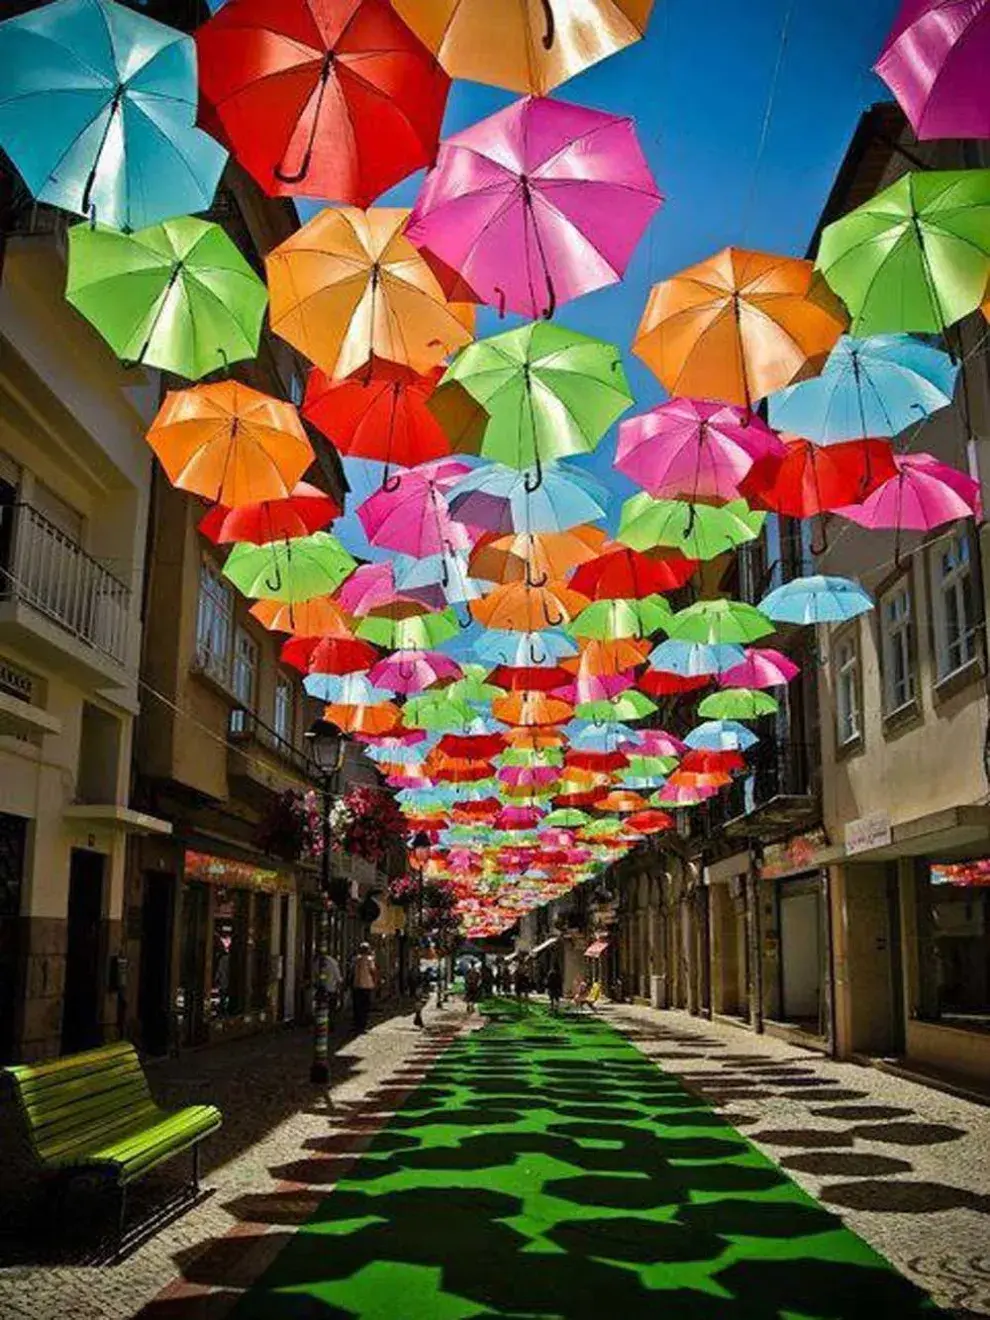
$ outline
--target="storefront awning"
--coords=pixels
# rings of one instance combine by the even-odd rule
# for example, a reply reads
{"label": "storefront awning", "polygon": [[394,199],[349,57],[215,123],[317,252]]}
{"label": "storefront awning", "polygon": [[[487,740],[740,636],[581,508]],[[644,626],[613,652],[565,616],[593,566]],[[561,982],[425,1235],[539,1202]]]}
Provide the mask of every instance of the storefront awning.
{"label": "storefront awning", "polygon": [[559,941],[559,936],[553,936],[538,945],[530,951],[530,956],[534,956],[544,951]]}
{"label": "storefront awning", "polygon": [[608,948],[608,940],[604,939],[598,939],[589,944],[585,950],[584,956],[590,958],[599,958]]}

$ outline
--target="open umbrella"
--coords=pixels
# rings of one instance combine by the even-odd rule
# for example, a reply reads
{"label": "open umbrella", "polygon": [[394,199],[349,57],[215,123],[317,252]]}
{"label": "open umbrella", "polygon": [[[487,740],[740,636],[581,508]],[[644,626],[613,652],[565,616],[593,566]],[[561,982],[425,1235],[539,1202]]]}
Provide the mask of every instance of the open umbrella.
{"label": "open umbrella", "polygon": [[334,591],[356,567],[355,561],[329,532],[317,532],[308,536],[264,545],[240,543],[233,546],[224,565],[223,573],[245,596],[267,598],[296,603]]}
{"label": "open umbrella", "polygon": [[376,663],[369,672],[368,678],[375,686],[403,695],[419,692],[438,684],[455,680],[461,675],[460,666],[449,657],[439,652],[423,650],[397,650]]}
{"label": "open umbrella", "polygon": [[732,688],[712,693],[704,698],[697,707],[698,714],[707,719],[729,719],[743,721],[755,720],[765,716],[775,714],[779,708],[778,701],[766,693],[755,689],[739,688]]}
{"label": "open umbrella", "polygon": [[266,262],[271,301],[271,329],[334,378],[346,377],[380,357],[422,373],[437,365],[449,353],[470,341],[474,309],[448,302],[438,278],[403,233],[408,211],[380,207],[364,211],[347,206],[323,210],[269,253]]}
{"label": "open umbrella", "polygon": [[492,582],[527,581],[535,585],[541,580],[564,579],[575,565],[597,562],[607,538],[604,530],[587,526],[579,526],[569,531],[554,533],[516,533],[508,534],[488,533],[481,537],[472,551],[469,563],[473,576]]}
{"label": "open umbrella", "polygon": [[[322,676],[361,676],[378,658],[378,653],[366,643],[346,634],[321,636],[293,636],[283,644],[280,659],[306,674],[318,674]],[[339,695],[335,692],[334,700],[352,700],[352,694]],[[360,696],[361,703],[371,700],[363,691]],[[307,688],[311,695],[324,695]]]}
{"label": "open umbrella", "polygon": [[685,736],[685,743],[690,749],[720,751],[744,751],[756,745],[759,740],[745,725],[733,720],[712,720],[698,725]]}
{"label": "open umbrella", "polygon": [[711,600],[701,600],[671,616],[666,626],[671,640],[701,644],[711,647],[752,642],[774,631],[773,623],[760,610],[743,602],[722,598]]}
{"label": "open umbrella", "polygon": [[573,707],[567,702],[542,692],[513,692],[496,699],[492,705],[492,715],[505,724],[522,727],[559,725],[569,719],[573,712]]}
{"label": "open umbrella", "polygon": [[468,703],[452,701],[444,691],[437,691],[410,698],[403,707],[403,723],[409,728],[423,729],[442,732],[463,730],[470,727],[476,717],[476,713]]}
{"label": "open umbrella", "polygon": [[83,224],[70,228],[66,297],[97,329],[119,358],[195,379],[235,361],[256,357],[268,295],[264,285],[220,226],[190,217],[181,217],[129,234]]}
{"label": "open umbrella", "polygon": [[385,0],[230,0],[196,34],[202,89],[239,161],[269,195],[300,195],[366,206],[395,183],[434,160],[450,79]]}
{"label": "open umbrella", "polygon": [[890,332],[942,332],[981,305],[990,272],[990,169],[911,172],[826,228],[821,235],[817,263],[832,289],[841,296],[852,314],[852,333],[865,336]]}
{"label": "open umbrella", "polygon": [[974,516],[980,509],[980,486],[976,480],[926,453],[892,455],[896,473],[873,491],[861,504],[836,509],[839,515],[865,528],[928,531],[961,518]]}
{"label": "open umbrella", "polygon": [[819,368],[845,326],[844,312],[816,278],[811,262],[759,252],[729,248],[653,287],[632,350],[649,366],[672,395],[716,399],[750,409],[754,402]]}
{"label": "open umbrella", "polygon": [[843,335],[832,351],[820,376],[778,391],[768,399],[770,422],[774,427],[808,439],[824,443],[875,436],[895,436],[951,403],[959,368],[947,353],[917,338],[901,333],[858,339]]}
{"label": "open umbrella", "polygon": [[306,482],[297,482],[286,496],[242,504],[232,507],[217,503],[198,524],[198,530],[215,544],[224,544],[242,541],[264,544],[276,539],[304,536],[324,528],[341,513],[341,508],[333,497]]}
{"label": "open umbrella", "polygon": [[610,698],[584,703],[576,708],[577,717],[602,723],[615,722],[630,722],[643,719],[655,713],[657,708],[654,702],[637,690],[632,689]]}
{"label": "open umbrella", "polygon": [[625,501],[621,511],[617,540],[637,550],[648,550],[658,546],[670,547],[696,560],[709,560],[759,536],[765,519],[765,512],[751,509],[744,500],[734,500],[721,506],[654,499],[645,491]]}
{"label": "open umbrella", "polygon": [[842,577],[819,575],[793,579],[772,591],[760,601],[760,609],[774,621],[805,625],[843,622],[873,609],[873,600],[859,584]]}
{"label": "open umbrella", "polygon": [[987,0],[903,0],[896,20],[874,69],[894,94],[920,139],[990,138],[990,97],[987,90],[986,73],[990,59],[990,5]]}
{"label": "open umbrella", "polygon": [[710,685],[711,675],[682,676],[671,671],[649,668],[638,678],[638,686],[644,693],[652,698],[679,695],[692,691],[697,691]]}
{"label": "open umbrella", "polygon": [[459,633],[459,624],[452,609],[442,611],[395,617],[368,616],[362,619],[355,630],[357,636],[385,648],[399,650],[425,650],[433,648]]}
{"label": "open umbrella", "polygon": [[494,463],[476,469],[461,479],[446,493],[451,516],[468,525],[504,535],[564,531],[582,524],[593,523],[605,515],[609,494],[599,482],[579,468],[565,464],[543,465],[541,484],[534,490],[529,472],[517,471]]}
{"label": "open umbrella", "polygon": [[748,648],[744,660],[719,675],[719,683],[724,688],[739,687],[757,689],[785,686],[800,673],[799,668],[790,658],[778,651],[767,648]]}
{"label": "open umbrella", "polygon": [[581,565],[571,579],[571,586],[593,600],[612,599],[637,599],[676,590],[686,584],[698,569],[698,562],[673,551],[665,554],[645,554],[620,544],[613,543],[601,550],[598,556]]}
{"label": "open umbrella", "polygon": [[418,598],[439,584],[444,602],[453,604],[466,602],[478,598],[483,594],[484,586],[470,578],[466,554],[445,547],[438,553],[416,558],[404,555],[396,555],[394,562],[396,586],[400,591],[414,595]]}
{"label": "open umbrella", "polygon": [[327,595],[314,597],[304,602],[290,603],[267,599],[256,601],[252,606],[250,612],[264,627],[272,631],[289,633],[296,636],[309,637],[324,635],[347,637],[353,635],[346,616],[331,597]]}
{"label": "open umbrella", "polygon": [[537,632],[543,628],[551,628],[566,624],[576,617],[588,603],[586,598],[562,583],[549,581],[539,586],[530,586],[523,582],[512,582],[495,587],[488,595],[471,602],[469,606],[472,616],[485,627],[520,632]]}
{"label": "open umbrella", "polygon": [[465,464],[449,460],[442,460],[398,473],[389,487],[380,489],[362,503],[356,511],[371,543],[418,557],[471,548],[471,538],[465,527],[451,518],[444,494],[470,469]]}
{"label": "open umbrella", "polygon": [[498,14],[498,22],[493,24],[490,0],[392,0],[395,9],[432,51],[451,76],[520,91],[542,94],[643,37],[654,0],[549,0],[513,5]]}
{"label": "open umbrella", "polygon": [[619,281],[661,199],[630,119],[553,99],[523,98],[444,141],[416,201],[406,232],[412,244],[434,254],[466,280],[485,304],[531,318],[552,316],[555,308],[580,295]]}
{"label": "open umbrella", "polygon": [[569,625],[569,629],[575,637],[608,640],[620,638],[642,638],[668,627],[672,616],[670,608],[664,597],[653,595],[638,599],[602,599],[587,605]]}
{"label": "open umbrella", "polygon": [[616,347],[557,325],[537,321],[469,345],[459,353],[441,381],[440,393],[452,382],[466,389],[489,414],[479,451],[482,456],[521,470],[533,468],[532,480],[527,475],[526,490],[539,488],[543,465],[563,456],[592,451],[610,426],[633,401]]}
{"label": "open umbrella", "polygon": [[687,677],[719,674],[742,662],[746,653],[740,645],[725,642],[717,644],[703,642],[668,639],[654,648],[649,657],[650,666]]}
{"label": "open umbrella", "polygon": [[191,37],[110,0],[59,0],[0,23],[0,65],[5,73],[0,91],[0,145],[14,162],[32,195],[39,201],[94,218],[99,224],[133,231],[210,207],[227,157],[226,151],[195,125],[197,105],[196,53]]}
{"label": "open umbrella", "polygon": [[742,483],[743,493],[755,505],[797,518],[808,518],[862,501],[883,483],[896,475],[893,448],[888,440],[874,439],[846,441],[825,446],[806,439],[787,438],[782,456],[769,456],[755,464]]}

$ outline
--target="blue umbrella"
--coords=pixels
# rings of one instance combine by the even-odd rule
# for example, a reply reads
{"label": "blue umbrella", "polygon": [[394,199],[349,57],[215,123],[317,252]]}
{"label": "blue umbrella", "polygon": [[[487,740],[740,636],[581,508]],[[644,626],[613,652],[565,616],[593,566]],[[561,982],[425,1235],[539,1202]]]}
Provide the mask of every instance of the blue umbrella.
{"label": "blue umbrella", "polygon": [[769,421],[774,428],[822,443],[897,434],[951,403],[959,367],[946,352],[908,334],[885,334],[864,339],[842,336],[834,347],[820,375],[784,389],[769,398]]}
{"label": "blue umbrella", "polygon": [[575,749],[585,751],[615,751],[620,743],[638,741],[638,733],[629,726],[618,722],[613,722],[597,726],[592,723],[582,726],[576,721],[565,726],[565,731],[568,735],[570,744]]}
{"label": "blue umbrella", "polygon": [[757,736],[739,722],[731,720],[714,720],[700,724],[685,736],[685,741],[689,747],[696,750],[735,751],[743,751],[755,745],[759,740]]}
{"label": "blue umbrella", "polygon": [[545,464],[542,470],[542,483],[534,490],[530,490],[529,473],[495,464],[476,469],[463,477],[448,490],[446,497],[451,516],[460,522],[496,533],[563,531],[584,523],[595,522],[605,515],[609,494],[597,480],[581,469],[563,464]]}
{"label": "blue umbrella", "polygon": [[344,675],[334,675],[315,673],[309,673],[303,679],[304,689],[307,695],[321,701],[351,705],[374,705],[393,700],[392,693],[376,687],[368,681],[367,673],[352,673]]}
{"label": "blue umbrella", "polygon": [[486,630],[474,646],[474,653],[478,659],[493,665],[509,665],[515,667],[542,667],[556,664],[560,658],[578,654],[578,647],[571,639],[561,632],[549,630],[538,632],[512,632],[497,630]]}
{"label": "blue umbrella", "polygon": [[439,584],[448,602],[454,604],[480,599],[487,589],[469,576],[466,556],[459,552],[445,552],[420,558],[396,554],[393,561],[396,587],[401,591],[412,591]]}
{"label": "blue umbrella", "polygon": [[655,647],[648,657],[649,663],[652,668],[684,677],[697,677],[721,673],[744,661],[745,653],[743,647],[733,644],[715,644],[697,643],[668,639]]}
{"label": "blue umbrella", "polygon": [[34,198],[118,229],[139,230],[167,219],[210,207],[228,153],[195,124],[198,99],[195,44],[190,37],[109,0],[58,0],[0,24],[0,67],[5,71],[0,94],[0,144],[11,158]]}
{"label": "blue umbrella", "polygon": [[843,622],[873,609],[873,601],[869,594],[857,583],[841,577],[815,575],[794,579],[771,591],[760,603],[760,609],[775,621],[806,625]]}

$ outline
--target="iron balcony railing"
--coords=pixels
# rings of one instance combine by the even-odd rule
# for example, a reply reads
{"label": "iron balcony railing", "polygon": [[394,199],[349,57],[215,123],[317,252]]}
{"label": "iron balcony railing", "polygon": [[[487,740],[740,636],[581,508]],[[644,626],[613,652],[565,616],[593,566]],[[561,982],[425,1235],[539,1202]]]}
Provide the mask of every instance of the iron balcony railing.
{"label": "iron balcony railing", "polygon": [[319,779],[319,771],[314,761],[302,750],[262,720],[252,711],[244,707],[235,707],[229,714],[228,737],[231,742],[238,744],[252,742],[292,765],[300,773],[314,780]]}
{"label": "iron balcony railing", "polygon": [[752,815],[770,803],[784,799],[806,799],[810,802],[820,796],[821,779],[818,749],[814,744],[791,741],[776,743],[769,737],[748,752],[746,770],[737,774],[730,786],[697,809],[690,816],[693,837],[709,836],[726,824]]}
{"label": "iron balcony railing", "polygon": [[126,663],[131,607],[131,590],[88,553],[70,536],[30,504],[0,505],[0,593],[4,598],[26,602],[80,640],[122,665]]}

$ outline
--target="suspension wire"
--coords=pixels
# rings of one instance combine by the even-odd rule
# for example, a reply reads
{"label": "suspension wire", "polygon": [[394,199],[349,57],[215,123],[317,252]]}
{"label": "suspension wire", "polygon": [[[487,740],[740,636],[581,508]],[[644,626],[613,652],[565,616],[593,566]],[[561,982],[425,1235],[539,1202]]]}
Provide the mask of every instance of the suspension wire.
{"label": "suspension wire", "polygon": [[788,43],[795,0],[788,0],[781,27],[777,53],[771,80],[749,186],[743,202],[740,218],[740,246],[744,246],[748,235],[759,178],[759,174],[768,140],[784,58]]}

